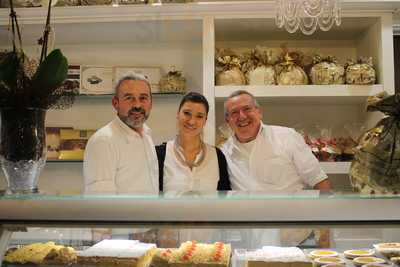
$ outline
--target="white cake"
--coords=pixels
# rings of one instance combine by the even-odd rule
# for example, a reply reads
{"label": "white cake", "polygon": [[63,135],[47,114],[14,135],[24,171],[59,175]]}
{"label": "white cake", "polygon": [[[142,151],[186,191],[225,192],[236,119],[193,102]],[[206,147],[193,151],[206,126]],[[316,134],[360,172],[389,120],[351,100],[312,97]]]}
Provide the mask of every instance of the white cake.
{"label": "white cake", "polygon": [[108,266],[114,266],[145,267],[149,265],[152,257],[156,250],[156,245],[154,244],[142,243],[136,240],[104,240],[78,254],[78,263],[81,264]]}
{"label": "white cake", "polygon": [[246,252],[247,266],[250,267],[312,267],[312,262],[308,260],[306,256],[299,248],[295,247],[281,247],[269,246],[265,246],[261,249]]}

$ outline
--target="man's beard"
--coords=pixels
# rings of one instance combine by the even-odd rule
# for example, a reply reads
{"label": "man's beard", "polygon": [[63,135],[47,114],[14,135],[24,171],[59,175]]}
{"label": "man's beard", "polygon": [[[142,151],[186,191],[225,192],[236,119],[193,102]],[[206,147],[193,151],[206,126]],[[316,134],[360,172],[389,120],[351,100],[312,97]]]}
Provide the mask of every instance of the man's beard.
{"label": "man's beard", "polygon": [[[119,118],[129,127],[135,130],[137,129],[141,129],[143,126],[144,122],[148,119],[149,115],[143,108],[132,108],[128,113],[127,117],[118,113]],[[134,118],[134,117],[137,113],[141,113],[143,115],[142,116],[138,118]]]}

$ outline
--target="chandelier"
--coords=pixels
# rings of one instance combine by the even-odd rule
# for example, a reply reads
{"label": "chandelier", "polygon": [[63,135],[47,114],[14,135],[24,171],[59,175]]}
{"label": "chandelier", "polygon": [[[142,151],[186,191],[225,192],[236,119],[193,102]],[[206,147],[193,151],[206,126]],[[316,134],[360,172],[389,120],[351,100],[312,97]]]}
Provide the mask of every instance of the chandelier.
{"label": "chandelier", "polygon": [[276,0],[277,6],[277,10],[275,19],[276,25],[280,28],[284,27],[289,33],[293,33],[300,29],[302,33],[309,35],[313,34],[318,26],[322,31],[326,31],[330,30],[334,23],[338,26],[341,24],[340,11],[341,13],[340,0]]}

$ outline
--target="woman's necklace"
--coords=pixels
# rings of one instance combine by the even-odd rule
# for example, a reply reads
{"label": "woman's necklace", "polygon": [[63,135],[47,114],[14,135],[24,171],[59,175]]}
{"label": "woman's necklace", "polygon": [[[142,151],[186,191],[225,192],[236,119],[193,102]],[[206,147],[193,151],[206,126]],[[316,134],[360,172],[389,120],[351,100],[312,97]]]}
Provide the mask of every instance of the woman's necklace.
{"label": "woman's necklace", "polygon": [[[182,146],[181,145],[179,136],[177,136],[174,141],[173,147],[174,153],[179,162],[186,166],[187,166],[191,169],[192,169],[201,165],[201,164],[204,160],[206,155],[206,148],[204,143],[201,139],[200,142],[198,149],[197,147],[198,152],[197,153],[194,161],[192,162],[187,161],[184,155],[184,150]],[[199,158],[196,157],[200,154]]]}

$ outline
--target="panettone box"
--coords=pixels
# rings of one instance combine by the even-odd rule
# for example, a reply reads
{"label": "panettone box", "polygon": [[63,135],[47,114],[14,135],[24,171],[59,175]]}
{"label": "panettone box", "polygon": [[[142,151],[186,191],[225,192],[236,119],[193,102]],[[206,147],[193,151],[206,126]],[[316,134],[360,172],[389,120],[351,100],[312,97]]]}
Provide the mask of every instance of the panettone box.
{"label": "panettone box", "polygon": [[84,152],[88,140],[95,132],[95,130],[70,129],[60,129],[60,147],[59,160],[83,160]]}
{"label": "panettone box", "polygon": [[61,129],[66,130],[70,130],[73,128],[71,127],[46,127],[46,137],[47,159],[51,160],[55,160],[59,159],[60,151],[60,146],[61,142],[60,135],[60,131]]}

